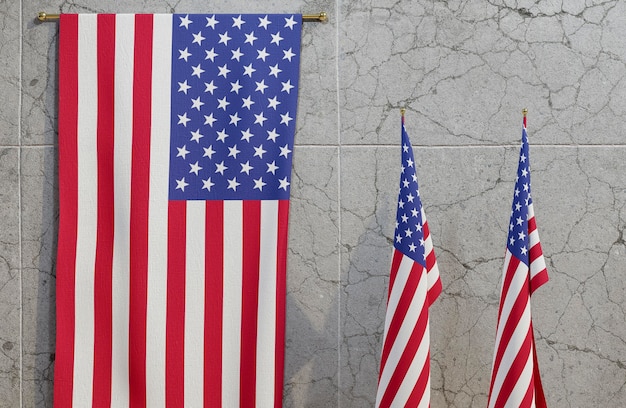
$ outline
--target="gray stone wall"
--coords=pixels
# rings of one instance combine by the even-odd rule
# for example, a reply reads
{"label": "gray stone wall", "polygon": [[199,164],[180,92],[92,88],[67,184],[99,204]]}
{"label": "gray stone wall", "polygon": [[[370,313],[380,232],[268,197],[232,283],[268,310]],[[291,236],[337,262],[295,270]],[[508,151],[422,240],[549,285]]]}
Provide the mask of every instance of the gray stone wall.
{"label": "gray stone wall", "polygon": [[438,257],[444,292],[431,309],[432,407],[485,407],[487,401],[503,258],[521,131],[521,109],[527,107],[535,210],[550,279],[533,297],[532,308],[539,359],[548,403],[551,407],[626,407],[626,241],[626,2],[601,0],[379,1],[354,0],[240,1],[149,0],[122,2],[111,0],[1,0],[0,11],[0,407],[51,407],[55,338],[55,259],[58,210],[56,143],[57,109],[57,23],[35,24],[36,12],[329,12],[328,24],[304,24],[289,244],[286,354],[284,407],[373,407],[384,317],[399,169],[399,107],[407,107],[406,125],[414,146],[421,192]]}

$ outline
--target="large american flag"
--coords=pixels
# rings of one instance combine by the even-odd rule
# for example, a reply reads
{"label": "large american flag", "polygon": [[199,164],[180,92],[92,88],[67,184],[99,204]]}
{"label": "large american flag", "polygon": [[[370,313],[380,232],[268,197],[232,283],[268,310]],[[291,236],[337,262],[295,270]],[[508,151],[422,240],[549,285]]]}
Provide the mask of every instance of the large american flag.
{"label": "large american flag", "polygon": [[531,188],[528,139],[526,129],[526,118],[524,118],[521,146],[506,248],[494,355],[489,396],[488,407],[546,407],[538,366],[531,316],[530,298],[533,292],[549,280],[536,225],[531,194]]}
{"label": "large american flag", "polygon": [[296,15],[62,15],[60,20],[59,161],[60,217],[57,269],[57,344],[54,399],[55,407],[157,407],[282,406],[287,229],[298,81],[302,16]]}
{"label": "large american flag", "polygon": [[441,292],[442,286],[431,237],[420,197],[412,147],[404,125],[404,116],[402,116],[402,165],[394,237],[394,246],[390,277],[379,381],[376,400],[376,407],[428,407],[430,403],[430,345],[428,308],[434,302]]}

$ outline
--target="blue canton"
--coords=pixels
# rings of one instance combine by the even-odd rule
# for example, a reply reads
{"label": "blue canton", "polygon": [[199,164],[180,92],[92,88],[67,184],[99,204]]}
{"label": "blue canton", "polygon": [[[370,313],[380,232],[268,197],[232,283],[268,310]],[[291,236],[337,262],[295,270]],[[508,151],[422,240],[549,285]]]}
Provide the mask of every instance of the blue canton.
{"label": "blue canton", "polygon": [[531,194],[530,169],[529,158],[529,146],[525,127],[522,132],[522,140],[517,174],[514,193],[507,245],[509,251],[522,262],[529,266],[529,254],[528,219],[529,207],[532,203]]}
{"label": "blue canton", "polygon": [[407,133],[403,123],[402,126],[402,159],[400,186],[396,219],[394,238],[394,247],[426,268],[425,251],[425,241],[423,228],[424,222],[422,218],[422,206],[420,197],[413,152],[411,144]]}
{"label": "blue canton", "polygon": [[169,197],[173,200],[206,200],[289,199],[298,84],[301,29],[301,15],[175,15],[173,24],[171,108],[170,176]]}

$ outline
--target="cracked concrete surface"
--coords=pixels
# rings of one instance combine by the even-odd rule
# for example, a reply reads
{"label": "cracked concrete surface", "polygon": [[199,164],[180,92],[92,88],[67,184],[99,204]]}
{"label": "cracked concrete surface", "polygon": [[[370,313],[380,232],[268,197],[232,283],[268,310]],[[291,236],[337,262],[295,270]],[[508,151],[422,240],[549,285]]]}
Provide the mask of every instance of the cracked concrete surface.
{"label": "cracked concrete surface", "polygon": [[[521,108],[529,108],[528,125],[535,211],[551,280],[533,295],[532,310],[540,364],[548,405],[555,407],[626,407],[626,240],[626,45],[626,3],[615,0],[461,0],[441,1],[301,0],[288,5],[268,0],[254,2],[218,1],[209,6],[190,0],[146,0],[122,3],[112,0],[52,0],[45,4],[47,12],[329,12],[329,24],[304,24],[289,238],[286,352],[284,407],[373,407],[382,339],[399,165],[399,107],[407,107],[406,126],[413,143],[422,198],[433,237],[444,291],[431,310],[432,407],[481,407],[486,405],[494,342],[501,272],[521,128]],[[33,22],[41,4],[22,0],[0,2],[0,216],[0,406],[51,407],[55,338],[55,261],[58,207],[56,171],[57,25]]]}

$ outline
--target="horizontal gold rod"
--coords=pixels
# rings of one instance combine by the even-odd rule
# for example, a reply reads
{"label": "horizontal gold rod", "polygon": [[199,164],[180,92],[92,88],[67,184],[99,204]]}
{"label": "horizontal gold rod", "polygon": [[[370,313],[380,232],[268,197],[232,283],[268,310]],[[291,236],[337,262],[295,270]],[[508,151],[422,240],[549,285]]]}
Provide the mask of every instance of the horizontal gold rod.
{"label": "horizontal gold rod", "polygon": [[[301,15],[304,22],[325,22],[329,19],[326,12],[321,12],[318,14]],[[42,22],[47,22],[58,21],[60,18],[60,14],[51,14],[44,12],[39,12],[37,19]]]}

